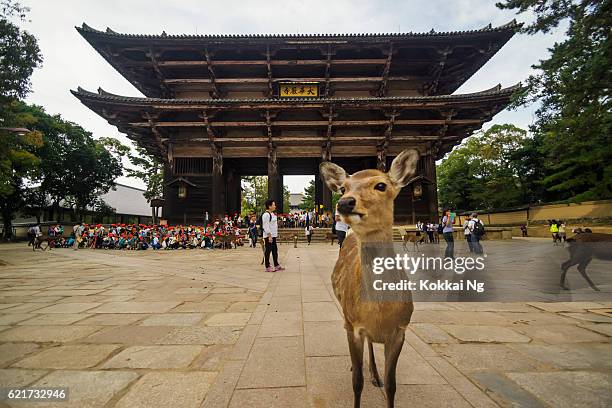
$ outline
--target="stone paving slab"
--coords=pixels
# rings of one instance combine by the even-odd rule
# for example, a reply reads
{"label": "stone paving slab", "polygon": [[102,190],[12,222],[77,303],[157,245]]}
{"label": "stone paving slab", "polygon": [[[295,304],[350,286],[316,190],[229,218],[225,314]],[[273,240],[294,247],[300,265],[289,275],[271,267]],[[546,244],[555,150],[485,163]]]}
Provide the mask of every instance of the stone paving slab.
{"label": "stone paving slab", "polygon": [[[51,251],[33,253],[20,244],[0,245],[0,260],[10,258],[11,264],[0,269],[0,384],[19,386],[45,384],[71,387],[71,402],[36,406],[121,407],[177,406],[210,408],[241,407],[352,407],[351,365],[341,312],[333,294],[330,279],[338,248],[318,243],[308,246],[279,245],[283,273],[265,273],[249,254],[261,255],[259,249],[241,248],[235,251]],[[585,292],[576,302],[486,303],[426,302],[417,304],[398,365],[396,406],[442,407],[549,406],[610,406],[610,375],[612,371],[611,302],[592,301]],[[365,356],[363,407],[386,407],[383,390],[371,385]],[[384,369],[383,346],[376,344],[375,353],[381,376]],[[514,242],[487,242],[487,248],[506,248]]]}
{"label": "stone paving slab", "polygon": [[40,388],[51,387],[68,387],[70,392],[68,401],[60,401],[53,403],[36,403],[35,407],[74,408],[102,407],[112,399],[116,394],[130,385],[130,383],[138,378],[138,374],[134,372],[122,371],[79,371],[57,370],[44,377],[40,380],[31,385],[34,387]]}
{"label": "stone paving slab", "polygon": [[13,367],[30,368],[71,369],[84,369],[93,367],[105,359],[121,346],[115,345],[66,345],[50,348],[45,350],[32,356],[27,357],[12,365]]}
{"label": "stone paving slab", "polygon": [[122,351],[103,364],[101,368],[139,368],[162,369],[178,369],[188,367],[201,352],[202,348],[198,346],[183,345],[179,346],[167,345],[169,346],[132,346]]}

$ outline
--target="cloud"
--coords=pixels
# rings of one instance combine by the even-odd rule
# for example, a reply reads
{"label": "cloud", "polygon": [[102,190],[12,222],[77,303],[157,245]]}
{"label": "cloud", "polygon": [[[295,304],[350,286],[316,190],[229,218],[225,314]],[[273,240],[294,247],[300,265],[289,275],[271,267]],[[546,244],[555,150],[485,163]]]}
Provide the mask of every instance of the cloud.
{"label": "cloud", "polygon": [[[141,0],[120,1],[116,0],[96,1],[59,0],[53,1],[22,0],[23,4],[31,7],[30,22],[23,26],[37,37],[44,57],[43,67],[35,72],[32,78],[33,90],[27,101],[44,106],[49,113],[60,113],[64,118],[78,123],[98,137],[113,136],[127,144],[129,140],[103,119],[88,109],[68,92],[78,86],[91,90],[101,87],[110,92],[126,95],[140,96],[139,92],[104,60],[73,28],[85,22],[98,29],[109,27],[118,32],[160,34],[164,29],[168,34],[243,33],[319,33],[368,32],[450,31],[480,28],[488,24],[501,25],[515,18],[513,12],[496,9],[493,1],[485,0],[424,1],[370,0],[245,0],[203,1],[189,0],[175,1]],[[508,86],[523,80],[532,72],[531,66],[546,55],[547,48],[563,37],[563,29],[552,35],[532,36],[517,35],[491,60],[461,87],[457,92],[471,92],[489,88],[498,83]],[[485,126],[510,121],[525,128],[532,121],[533,107],[514,112],[503,112]],[[120,178],[121,182],[141,187],[141,183],[132,179]]]}

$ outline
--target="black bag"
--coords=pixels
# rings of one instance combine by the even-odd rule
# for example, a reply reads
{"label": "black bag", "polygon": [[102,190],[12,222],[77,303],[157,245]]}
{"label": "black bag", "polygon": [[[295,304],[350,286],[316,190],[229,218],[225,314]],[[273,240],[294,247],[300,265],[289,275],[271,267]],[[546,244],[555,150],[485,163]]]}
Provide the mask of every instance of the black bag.
{"label": "black bag", "polygon": [[[263,216],[265,213],[269,213],[269,211],[265,211],[265,212],[261,214],[257,220],[256,225],[257,227],[258,237],[263,237]],[[271,214],[270,216],[270,221],[271,219]]]}
{"label": "black bag", "polygon": [[476,219],[474,223],[473,229],[472,233],[480,237],[484,235],[485,233],[485,228],[481,220]]}

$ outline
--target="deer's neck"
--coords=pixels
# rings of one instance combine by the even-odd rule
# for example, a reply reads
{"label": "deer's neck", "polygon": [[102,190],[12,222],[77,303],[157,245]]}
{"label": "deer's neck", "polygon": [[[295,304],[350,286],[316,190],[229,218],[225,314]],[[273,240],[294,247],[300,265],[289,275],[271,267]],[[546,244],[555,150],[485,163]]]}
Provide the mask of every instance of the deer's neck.
{"label": "deer's neck", "polygon": [[380,229],[363,234],[358,234],[359,238],[362,243],[393,243],[393,230],[391,225],[389,225],[380,228]]}

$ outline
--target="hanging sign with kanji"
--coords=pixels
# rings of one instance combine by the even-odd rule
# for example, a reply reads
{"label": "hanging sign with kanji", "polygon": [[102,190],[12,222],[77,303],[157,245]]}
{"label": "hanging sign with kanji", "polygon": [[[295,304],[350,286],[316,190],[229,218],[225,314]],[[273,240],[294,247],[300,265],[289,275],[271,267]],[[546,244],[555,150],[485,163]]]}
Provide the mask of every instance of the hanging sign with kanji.
{"label": "hanging sign with kanji", "polygon": [[319,97],[319,84],[315,82],[287,82],[279,84],[279,96],[282,98],[296,98],[315,97]]}

